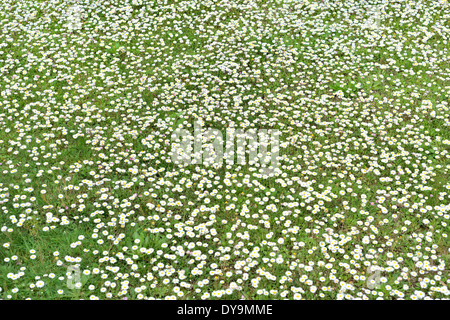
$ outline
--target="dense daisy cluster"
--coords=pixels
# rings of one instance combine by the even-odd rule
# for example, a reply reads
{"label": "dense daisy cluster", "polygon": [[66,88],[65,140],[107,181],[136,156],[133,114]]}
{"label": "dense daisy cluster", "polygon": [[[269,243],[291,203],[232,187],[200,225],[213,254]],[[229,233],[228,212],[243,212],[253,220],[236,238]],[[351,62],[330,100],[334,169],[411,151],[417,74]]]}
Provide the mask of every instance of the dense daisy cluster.
{"label": "dense daisy cluster", "polygon": [[[0,95],[0,299],[449,299],[450,242],[449,237],[450,197],[450,8],[445,1],[212,0],[3,0],[0,4]],[[202,120],[204,129],[213,128],[225,132],[227,128],[280,130],[279,170],[273,175],[262,174],[257,165],[240,164],[216,166],[194,164],[182,166],[172,163],[172,133],[178,128],[193,131],[193,122]]]}

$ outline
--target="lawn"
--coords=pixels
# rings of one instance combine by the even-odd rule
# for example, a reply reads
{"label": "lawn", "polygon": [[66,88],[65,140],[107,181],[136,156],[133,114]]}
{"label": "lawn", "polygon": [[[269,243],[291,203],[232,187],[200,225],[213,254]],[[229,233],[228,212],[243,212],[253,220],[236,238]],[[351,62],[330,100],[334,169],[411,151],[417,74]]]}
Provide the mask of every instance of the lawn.
{"label": "lawn", "polygon": [[[0,299],[249,299],[310,299],[449,299],[450,289],[450,179],[450,6],[443,0],[429,1],[205,0],[40,0],[4,0],[0,1]],[[216,156],[214,164],[204,160],[218,151],[206,132],[216,132],[224,138],[232,130],[280,133],[253,161],[250,143],[225,158]],[[173,136],[182,131],[187,140],[203,135],[195,154],[204,161],[177,163],[173,158],[180,151],[186,156],[192,152]]]}

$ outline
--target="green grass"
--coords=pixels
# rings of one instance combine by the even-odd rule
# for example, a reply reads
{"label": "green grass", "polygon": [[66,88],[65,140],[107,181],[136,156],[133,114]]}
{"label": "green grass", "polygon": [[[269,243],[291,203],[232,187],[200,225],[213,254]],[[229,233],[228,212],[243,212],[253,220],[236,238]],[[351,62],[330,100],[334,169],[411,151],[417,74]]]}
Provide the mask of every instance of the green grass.
{"label": "green grass", "polygon": [[[258,1],[252,9],[240,0],[226,4],[215,0],[216,9],[197,1],[156,1],[149,3],[98,3],[80,2],[85,14],[81,30],[71,31],[64,27],[68,1],[8,1],[0,5],[2,26],[0,56],[2,102],[0,109],[0,234],[0,299],[114,299],[171,298],[177,286],[184,294],[177,299],[195,299],[230,288],[233,282],[240,288],[212,299],[293,299],[298,289],[303,299],[341,299],[342,284],[353,286],[346,298],[414,299],[421,292],[432,299],[448,297],[449,242],[448,211],[449,137],[448,6],[442,9],[428,0],[418,16],[406,10],[407,1],[388,6],[379,30],[363,30],[360,25],[368,16],[357,13],[344,1],[333,1],[333,5],[312,9],[312,5],[280,1]],[[213,168],[194,164],[182,169],[170,161],[170,134],[181,126],[191,132],[197,118],[205,120],[205,127],[225,131],[230,127],[280,130],[281,174],[271,178],[258,175],[257,168],[248,164]],[[382,266],[380,288],[369,290],[367,280],[368,265]],[[77,265],[82,272],[80,289],[68,288],[67,267]],[[35,14],[28,22],[21,22],[16,15]],[[436,283],[423,287],[424,278]],[[45,284],[43,288],[33,286],[41,279]],[[7,276],[24,272],[17,280]],[[187,252],[200,251],[200,259]],[[431,268],[418,265],[429,261]],[[430,287],[447,287],[441,292]],[[126,279],[129,288],[120,288]]]}

